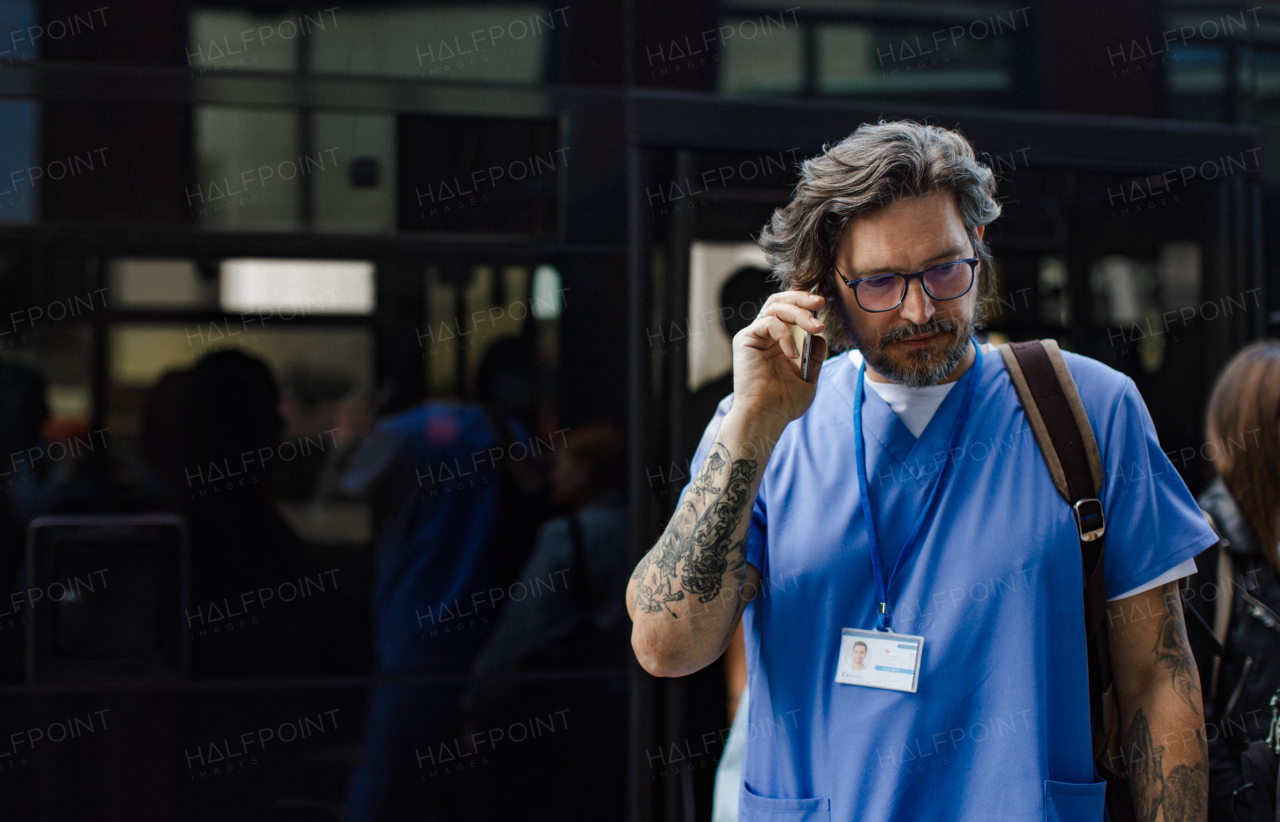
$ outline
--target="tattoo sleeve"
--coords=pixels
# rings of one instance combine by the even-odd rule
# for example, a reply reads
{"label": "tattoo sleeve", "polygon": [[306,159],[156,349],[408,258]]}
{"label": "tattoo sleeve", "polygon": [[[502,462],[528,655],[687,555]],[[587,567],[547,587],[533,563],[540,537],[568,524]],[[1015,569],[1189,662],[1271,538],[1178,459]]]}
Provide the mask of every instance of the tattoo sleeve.
{"label": "tattoo sleeve", "polygon": [[[1130,662],[1150,665],[1155,669],[1147,692],[1137,696],[1134,713],[1125,738],[1124,756],[1137,818],[1141,822],[1204,822],[1207,813],[1208,759],[1198,674],[1187,639],[1180,605],[1179,584],[1172,581],[1161,591],[1164,607],[1159,623],[1146,636],[1156,636],[1152,645],[1136,645],[1124,650],[1135,658]],[[1144,647],[1150,648],[1150,656],[1141,659]]]}
{"label": "tattoo sleeve", "polygon": [[1197,730],[1198,739],[1205,755],[1198,766],[1179,765],[1172,770],[1165,784],[1165,797],[1163,805],[1166,822],[1198,822],[1205,819],[1207,814],[1208,773],[1207,753],[1204,735]]}
{"label": "tattoo sleeve", "polygon": [[1169,673],[1171,686],[1184,703],[1199,715],[1201,708],[1201,693],[1198,674],[1186,637],[1185,625],[1177,599],[1179,595],[1178,582],[1168,584],[1163,593],[1166,607],[1153,652],[1156,656],[1156,664]]}
{"label": "tattoo sleeve", "polygon": [[1147,719],[1140,707],[1130,726],[1125,743],[1128,771],[1138,822],[1155,822],[1162,803],[1165,785],[1162,767],[1164,748],[1154,744]]}
{"label": "tattoo sleeve", "polygon": [[752,459],[731,460],[727,449],[716,443],[661,539],[637,567],[632,577],[638,581],[636,592],[636,610],[647,613],[666,612],[678,618],[671,604],[685,599],[686,594],[705,604],[720,596],[726,574],[731,573],[738,584],[734,595],[741,597],[740,587],[745,575],[745,534],[734,539],[748,513],[750,493],[757,471],[757,461]]}

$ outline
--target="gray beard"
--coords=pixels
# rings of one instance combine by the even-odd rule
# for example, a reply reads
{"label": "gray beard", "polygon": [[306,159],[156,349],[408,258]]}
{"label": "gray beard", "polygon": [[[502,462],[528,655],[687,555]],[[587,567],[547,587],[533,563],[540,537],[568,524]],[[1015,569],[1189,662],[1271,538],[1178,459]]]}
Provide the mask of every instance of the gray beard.
{"label": "gray beard", "polygon": [[[937,385],[957,367],[967,352],[976,317],[977,303],[974,316],[961,323],[935,315],[927,323],[918,325],[908,321],[885,334],[875,343],[858,333],[844,315],[844,307],[837,302],[836,309],[846,331],[862,353],[867,365],[894,382],[915,388]],[[900,366],[889,358],[883,347],[902,338],[939,332],[955,335],[940,357],[933,358],[927,350],[908,351],[910,362],[905,366]]]}

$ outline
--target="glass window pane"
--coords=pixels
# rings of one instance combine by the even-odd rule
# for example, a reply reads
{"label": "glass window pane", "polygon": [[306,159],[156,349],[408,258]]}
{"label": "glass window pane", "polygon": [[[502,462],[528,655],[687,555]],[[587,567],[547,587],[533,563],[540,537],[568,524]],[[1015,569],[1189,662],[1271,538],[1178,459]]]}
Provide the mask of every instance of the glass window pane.
{"label": "glass window pane", "polygon": [[870,26],[863,24],[828,24],[818,26],[816,33],[818,55],[819,87],[823,93],[861,93],[879,80],[874,54],[874,33]]}
{"label": "glass window pane", "polygon": [[183,259],[112,259],[108,265],[110,293],[113,307],[125,309],[195,309],[216,307],[216,300],[214,283],[201,277],[194,261]]}
{"label": "glass window pane", "polygon": [[223,71],[270,72],[295,72],[298,67],[299,41],[313,25],[301,18],[255,15],[237,9],[197,8],[191,12],[186,60],[193,72],[199,74]]}
{"label": "glass window pane", "polygon": [[395,186],[397,167],[395,145],[396,123],[393,115],[377,115],[319,114],[313,119],[315,145],[336,148],[329,155],[343,163],[334,173],[315,174],[312,181],[315,195],[315,229],[325,231],[375,232],[393,231],[395,226]]}
{"label": "glass window pane", "polygon": [[[0,45],[0,60],[6,65],[13,65],[20,61],[39,58],[39,37],[34,45],[29,33],[36,23],[35,18],[34,3],[29,0],[9,0],[0,4],[0,30],[8,41]],[[90,22],[96,25],[98,20],[91,18]]]}
{"label": "glass window pane", "polygon": [[0,167],[5,170],[4,177],[0,178],[0,223],[29,223],[35,219],[37,194],[24,170],[40,165],[36,158],[35,136],[39,104],[33,101],[19,100],[0,100],[0,120],[6,125],[0,135]]}
{"label": "glass window pane", "polygon": [[470,397],[484,352],[496,341],[509,336],[521,336],[526,323],[532,320],[531,272],[526,266],[510,265],[498,269],[490,265],[467,265],[463,266],[430,266],[427,270],[427,306],[425,327],[416,330],[429,381],[428,394],[433,397]]}
{"label": "glass window pane", "polygon": [[[1272,125],[1280,123],[1280,51],[1269,49],[1253,49],[1250,53],[1251,58],[1248,65],[1250,78],[1243,86],[1252,91],[1251,110],[1252,116],[1249,121],[1259,125]],[[1264,162],[1264,168],[1272,168],[1271,162]]]}
{"label": "glass window pane", "polygon": [[197,225],[203,228],[252,230],[292,230],[300,227],[300,179],[307,173],[314,174],[317,169],[333,168],[337,158],[336,152],[319,151],[304,158],[299,155],[298,114],[294,111],[269,111],[203,105],[196,109],[196,184],[185,190],[186,205]]}
{"label": "glass window pane", "polygon": [[535,267],[530,310],[535,318],[541,320],[550,320],[557,319],[561,316],[563,296],[561,275],[555,267],[546,264]]}
{"label": "glass window pane", "polygon": [[485,5],[479,6],[458,4],[424,8],[389,8],[338,12],[340,23],[331,36],[315,37],[309,40],[311,70],[317,73],[395,76],[445,81],[535,84],[542,80],[553,35],[568,24],[567,7],[556,10],[536,4]]}
{"label": "glass window pane", "polygon": [[1171,114],[1175,118],[1216,121],[1223,120],[1227,104],[1225,94],[1227,87],[1227,76],[1226,71],[1227,53],[1225,48],[1220,46],[1171,44],[1170,49],[1170,58],[1167,77]]}
{"label": "glass window pane", "polygon": [[230,312],[265,311],[299,314],[373,314],[375,301],[374,264],[364,261],[337,261],[258,259],[229,259],[222,261],[220,279],[220,302],[223,310]]}
{"label": "glass window pane", "polygon": [[[951,95],[958,93],[1010,93],[1013,37],[1028,27],[1023,17],[1014,13],[966,19],[953,25],[915,26],[844,24],[823,24],[817,31],[819,87],[823,94],[864,95]],[[990,106],[993,100],[987,96],[982,103]]]}
{"label": "glass window pane", "polygon": [[804,83],[803,60],[803,33],[790,14],[780,13],[766,18],[723,18],[722,27],[727,26],[734,32],[734,36],[723,35],[721,42],[722,54],[719,92],[735,94],[791,95],[802,90]]}

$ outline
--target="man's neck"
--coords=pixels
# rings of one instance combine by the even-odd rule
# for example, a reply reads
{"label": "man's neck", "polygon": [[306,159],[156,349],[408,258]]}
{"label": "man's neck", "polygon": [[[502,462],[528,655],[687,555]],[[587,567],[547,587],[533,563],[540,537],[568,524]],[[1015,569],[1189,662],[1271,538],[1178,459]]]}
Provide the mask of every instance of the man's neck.
{"label": "man's neck", "polygon": [[[958,365],[937,384],[945,384],[954,382],[959,380],[973,363],[975,359],[976,340],[973,345],[966,346],[966,351]],[[873,382],[882,383],[891,383],[896,382],[876,371],[868,362],[867,367],[867,378]]]}

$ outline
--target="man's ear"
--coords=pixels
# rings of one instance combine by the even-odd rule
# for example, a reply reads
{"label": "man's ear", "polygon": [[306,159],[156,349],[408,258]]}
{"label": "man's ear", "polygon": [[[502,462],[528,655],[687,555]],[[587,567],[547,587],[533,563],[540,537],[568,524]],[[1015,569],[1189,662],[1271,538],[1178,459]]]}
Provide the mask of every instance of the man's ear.
{"label": "man's ear", "polygon": [[982,240],[985,230],[985,225],[979,225],[976,230],[976,234],[979,240]]}

